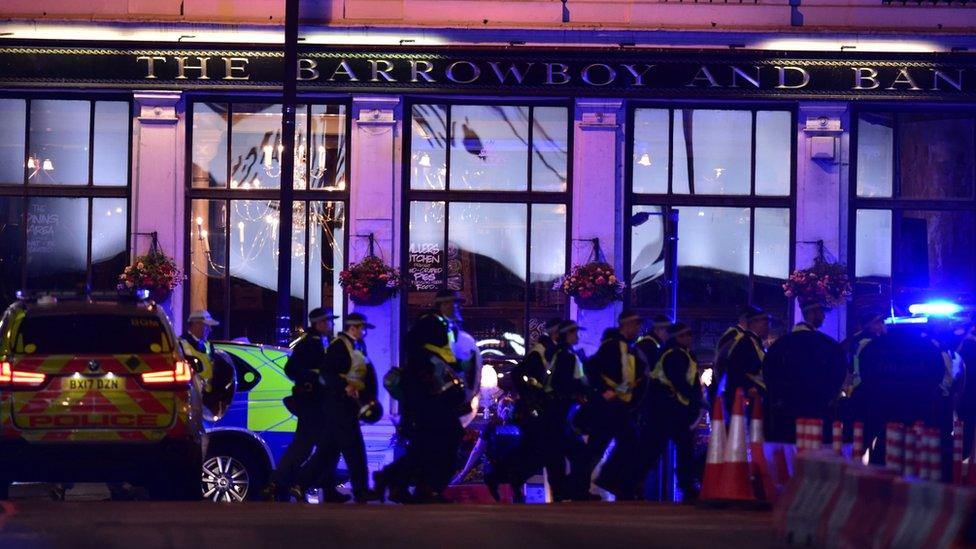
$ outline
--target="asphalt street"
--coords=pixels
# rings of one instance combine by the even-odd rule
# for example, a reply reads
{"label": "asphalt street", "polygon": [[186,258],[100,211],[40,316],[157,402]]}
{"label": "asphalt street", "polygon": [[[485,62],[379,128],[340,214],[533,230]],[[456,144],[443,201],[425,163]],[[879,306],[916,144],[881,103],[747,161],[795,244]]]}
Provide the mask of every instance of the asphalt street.
{"label": "asphalt street", "polygon": [[259,503],[239,504],[91,501],[48,501],[33,499],[0,503],[0,545],[3,549],[38,548],[148,549],[155,548],[207,548],[372,547],[420,549],[433,548],[558,548],[745,547],[754,548],[775,547],[771,512],[720,510],[668,504],[608,504],[596,503],[544,505],[434,505],[412,506],[376,505],[308,505]]}

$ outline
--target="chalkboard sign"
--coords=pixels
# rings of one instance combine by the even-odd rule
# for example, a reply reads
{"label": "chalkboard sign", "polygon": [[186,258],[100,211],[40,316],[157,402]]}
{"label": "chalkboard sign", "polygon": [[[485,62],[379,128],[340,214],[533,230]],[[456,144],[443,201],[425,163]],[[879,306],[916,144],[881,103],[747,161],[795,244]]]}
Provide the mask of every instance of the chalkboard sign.
{"label": "chalkboard sign", "polygon": [[433,242],[431,243],[411,243],[409,248],[408,267],[408,277],[411,289],[418,291],[432,291],[437,290],[441,287],[444,271],[444,254],[440,243]]}

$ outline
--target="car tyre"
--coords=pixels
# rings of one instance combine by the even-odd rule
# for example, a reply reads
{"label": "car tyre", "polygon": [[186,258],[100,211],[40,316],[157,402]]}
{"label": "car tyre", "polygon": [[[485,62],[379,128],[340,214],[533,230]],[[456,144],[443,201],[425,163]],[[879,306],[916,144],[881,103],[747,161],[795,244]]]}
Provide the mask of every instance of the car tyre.
{"label": "car tyre", "polygon": [[232,440],[212,441],[202,468],[203,497],[209,501],[230,503],[234,502],[253,501],[261,499],[261,491],[269,480],[270,472],[251,446]]}

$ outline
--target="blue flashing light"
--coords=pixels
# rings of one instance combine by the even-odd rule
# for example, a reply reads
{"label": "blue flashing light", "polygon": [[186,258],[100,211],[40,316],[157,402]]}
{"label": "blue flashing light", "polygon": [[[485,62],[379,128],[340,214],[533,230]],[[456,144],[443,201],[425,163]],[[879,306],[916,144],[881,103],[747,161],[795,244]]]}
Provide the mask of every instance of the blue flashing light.
{"label": "blue flashing light", "polygon": [[150,294],[149,290],[145,289],[139,289],[135,290],[134,295],[137,299],[145,300],[149,298]]}
{"label": "blue flashing light", "polygon": [[930,302],[913,304],[909,306],[909,312],[914,315],[920,315],[940,317],[945,317],[952,316],[961,312],[963,308],[959,305],[955,303],[944,301],[934,301]]}
{"label": "blue flashing light", "polygon": [[890,325],[913,324],[927,324],[929,319],[925,316],[920,316],[918,317],[889,317],[884,320],[885,324]]}

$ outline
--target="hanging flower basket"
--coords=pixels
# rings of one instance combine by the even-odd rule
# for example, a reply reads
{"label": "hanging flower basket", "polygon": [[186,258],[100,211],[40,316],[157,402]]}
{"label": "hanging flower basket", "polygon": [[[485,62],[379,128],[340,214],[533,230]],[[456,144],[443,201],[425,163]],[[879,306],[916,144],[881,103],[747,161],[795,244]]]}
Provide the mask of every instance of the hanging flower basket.
{"label": "hanging flower basket", "polygon": [[165,302],[182,281],[183,275],[177,267],[175,261],[160,251],[154,241],[154,245],[146,255],[137,256],[130,265],[125,268],[118,278],[117,290],[121,292],[133,292],[141,290],[148,291],[152,299],[157,302]]}
{"label": "hanging flower basket", "polygon": [[591,261],[581,265],[574,266],[569,274],[557,280],[552,288],[574,298],[579,308],[589,310],[597,310],[606,308],[614,301],[622,300],[625,286],[617,277],[613,266],[603,261]]}
{"label": "hanging flower basket", "polygon": [[346,291],[351,301],[356,304],[372,306],[381,304],[398,294],[402,284],[402,280],[398,269],[392,267],[386,264],[377,256],[367,256],[362,261],[352,264],[347,270],[343,270],[339,276],[339,283]]}
{"label": "hanging flower basket", "polygon": [[796,298],[801,305],[818,304],[829,309],[844,305],[850,298],[852,294],[852,288],[846,266],[840,263],[831,263],[819,257],[814,260],[814,265],[806,269],[795,270],[783,285],[784,294],[788,298]]}

